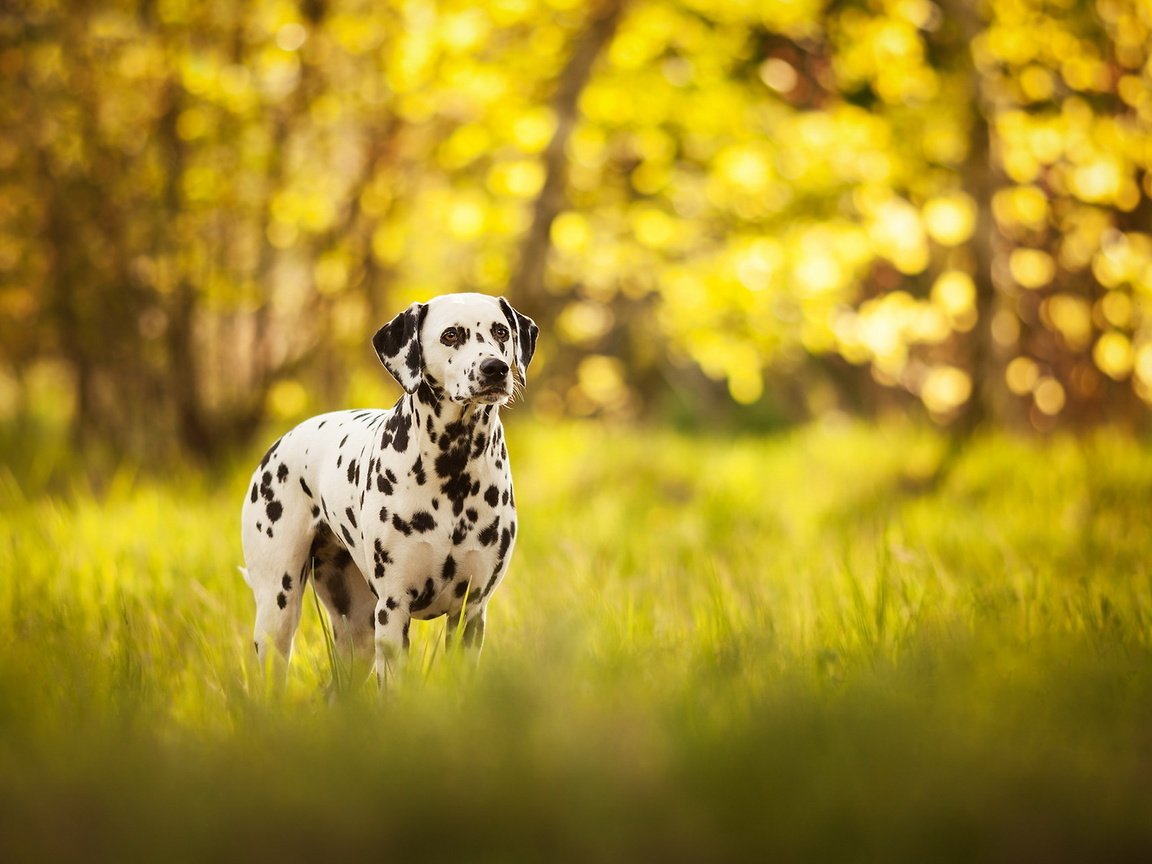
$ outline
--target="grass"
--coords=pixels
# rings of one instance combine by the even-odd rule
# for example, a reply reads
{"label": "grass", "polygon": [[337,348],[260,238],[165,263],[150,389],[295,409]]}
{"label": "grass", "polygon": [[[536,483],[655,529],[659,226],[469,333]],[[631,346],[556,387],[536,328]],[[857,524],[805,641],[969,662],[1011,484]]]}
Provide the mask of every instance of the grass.
{"label": "grass", "polygon": [[249,695],[251,599],[239,575],[238,514],[247,468],[216,477],[185,471],[159,481],[122,471],[98,494],[83,488],[33,494],[9,470],[0,480],[0,733],[0,855],[6,860],[335,860],[355,856],[463,861],[818,860],[853,861],[1146,861],[1152,841],[1152,449],[1119,437],[1027,443],[997,436],[973,443],[940,488],[909,494],[944,451],[939,440],[912,430],[823,425],[775,438],[697,439],[662,431],[527,424],[510,429],[522,529],[509,578],[490,607],[487,643],[479,670],[439,649],[443,621],[414,626],[410,675],[383,701],[367,686],[332,704],[323,695],[334,673],[317,609],[307,605],[287,693],[277,702]]}

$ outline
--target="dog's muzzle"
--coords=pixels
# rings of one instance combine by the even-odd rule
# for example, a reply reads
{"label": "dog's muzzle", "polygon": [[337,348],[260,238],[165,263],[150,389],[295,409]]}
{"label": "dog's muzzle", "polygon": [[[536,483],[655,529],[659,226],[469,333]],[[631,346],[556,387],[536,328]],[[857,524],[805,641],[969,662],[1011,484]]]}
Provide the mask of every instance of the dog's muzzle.
{"label": "dog's muzzle", "polygon": [[510,369],[508,364],[498,358],[486,358],[480,362],[478,368],[479,376],[477,397],[490,398],[494,400],[510,395],[508,377]]}

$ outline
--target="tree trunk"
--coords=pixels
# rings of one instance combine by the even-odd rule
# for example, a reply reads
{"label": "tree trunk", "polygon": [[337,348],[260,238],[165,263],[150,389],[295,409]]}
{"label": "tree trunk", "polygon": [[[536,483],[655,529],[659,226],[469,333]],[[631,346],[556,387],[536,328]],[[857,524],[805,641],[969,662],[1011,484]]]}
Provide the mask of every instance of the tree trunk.
{"label": "tree trunk", "polygon": [[[508,289],[509,296],[520,301],[539,296],[542,292],[547,261],[551,248],[551,225],[565,205],[568,170],[567,146],[578,118],[578,100],[589,80],[595,62],[614,36],[627,4],[627,0],[606,0],[590,13],[590,23],[577,39],[567,62],[561,73],[551,105],[556,121],[556,128],[544,154],[545,182],[534,203],[531,226],[521,242],[518,268],[511,279]],[[534,310],[539,315],[544,309]]]}
{"label": "tree trunk", "polygon": [[972,115],[967,158],[960,171],[964,189],[975,199],[976,218],[973,236],[969,248],[972,258],[972,276],[976,290],[976,324],[965,340],[966,365],[973,382],[972,395],[953,428],[958,443],[967,440],[979,427],[1001,420],[1003,397],[1003,365],[998,358],[993,332],[993,320],[997,311],[997,293],[993,273],[999,235],[992,209],[992,198],[999,184],[993,160],[991,130],[987,115],[995,110],[985,99],[981,75],[971,56],[970,46],[985,26],[979,11],[965,0],[952,0],[944,5],[945,12],[957,22],[961,44],[957,46],[957,54],[967,68]]}

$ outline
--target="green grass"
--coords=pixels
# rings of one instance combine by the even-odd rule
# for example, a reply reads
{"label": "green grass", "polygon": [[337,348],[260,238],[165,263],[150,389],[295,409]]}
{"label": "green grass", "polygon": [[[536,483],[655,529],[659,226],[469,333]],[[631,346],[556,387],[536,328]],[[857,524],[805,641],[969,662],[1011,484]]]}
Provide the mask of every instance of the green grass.
{"label": "green grass", "polygon": [[368,686],[333,704],[324,697],[333,672],[316,608],[307,605],[287,693],[277,702],[249,695],[251,599],[239,575],[238,514],[247,468],[218,481],[186,470],[160,481],[121,472],[100,492],[25,493],[9,471],[0,481],[0,856],[5,860],[398,860],[405,855],[448,861],[1074,861],[1141,860],[1152,851],[1152,450],[1119,437],[1028,443],[1000,437],[975,442],[939,488],[910,494],[944,451],[940,441],[910,430],[827,426],[769,439],[696,439],[659,431],[534,424],[510,429],[522,530],[510,575],[490,607],[487,644],[479,671],[438,649],[444,621],[414,626],[412,661],[405,683],[382,701]]}

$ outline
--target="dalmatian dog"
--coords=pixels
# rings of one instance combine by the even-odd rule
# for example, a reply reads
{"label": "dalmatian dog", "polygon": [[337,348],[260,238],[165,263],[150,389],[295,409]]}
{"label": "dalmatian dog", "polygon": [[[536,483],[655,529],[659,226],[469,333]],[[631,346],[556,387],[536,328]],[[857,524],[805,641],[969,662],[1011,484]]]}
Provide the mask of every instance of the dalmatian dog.
{"label": "dalmatian dog", "polygon": [[396,674],[408,647],[410,620],[447,616],[446,646],[460,642],[478,656],[484,637],[486,607],[508,568],[518,529],[506,441],[498,413],[521,385],[535,349],[538,326],[502,298],[462,292],[411,305],[377,332],[372,341],[380,360],[406,391],[391,410],[350,410],[324,414],[302,422],[272,445],[255,471],[242,508],[243,572],[256,600],[255,647],[262,668],[270,655],[281,684],[285,678],[309,577],[328,612],[337,651],[365,673],[371,661],[381,685]]}

